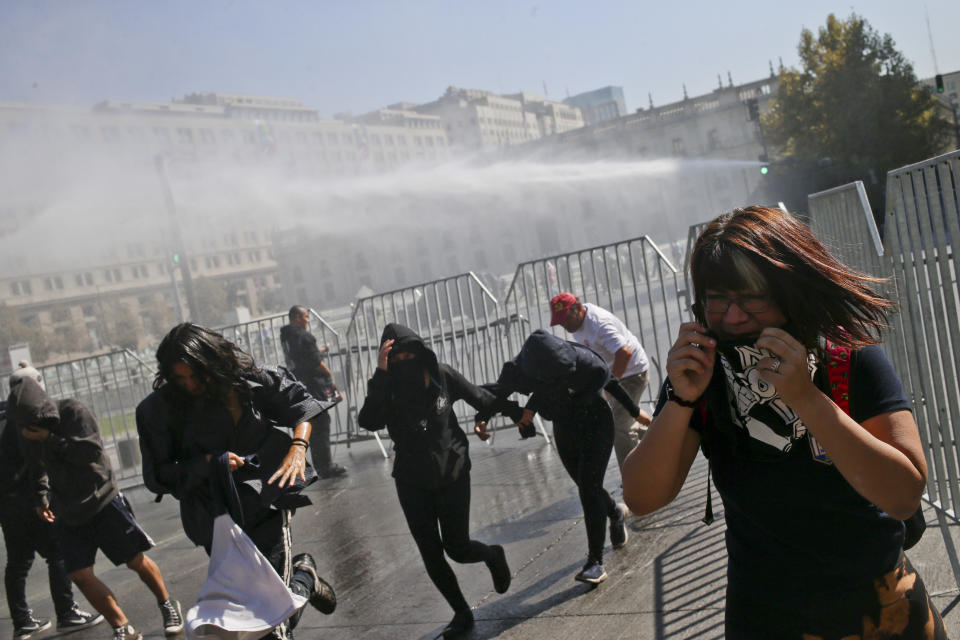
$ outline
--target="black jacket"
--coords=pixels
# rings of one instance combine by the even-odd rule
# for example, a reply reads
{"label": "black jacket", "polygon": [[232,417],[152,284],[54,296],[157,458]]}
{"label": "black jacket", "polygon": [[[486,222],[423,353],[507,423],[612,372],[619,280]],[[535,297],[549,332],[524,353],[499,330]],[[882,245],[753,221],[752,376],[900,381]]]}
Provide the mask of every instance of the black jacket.
{"label": "black jacket", "polygon": [[460,427],[453,408],[456,400],[463,400],[480,412],[492,416],[500,402],[493,394],[469,382],[458,372],[447,365],[438,363],[436,356],[412,330],[399,324],[388,324],[384,329],[380,344],[389,339],[394,339],[393,349],[418,350],[429,373],[430,381],[421,410],[412,412],[394,392],[388,372],[378,368],[368,382],[367,395],[358,415],[358,425],[365,429],[378,430],[386,426],[393,443],[395,454],[393,477],[402,482],[429,489],[435,489],[449,485],[470,469],[467,437]]}
{"label": "black jacket", "polygon": [[220,403],[205,396],[191,397],[172,384],[165,384],[141,402],[136,411],[145,486],[156,494],[169,493],[180,500],[181,516],[185,533],[195,544],[208,546],[216,513],[210,494],[209,481],[212,465],[206,459],[207,453],[215,457],[227,450],[243,457],[256,455],[261,458],[259,469],[247,464],[235,473],[238,484],[245,484],[261,495],[264,503],[282,507],[291,507],[310,502],[291,502],[289,493],[280,492],[275,485],[266,486],[266,480],[276,469],[290,446],[290,430],[298,424],[309,420],[336,404],[315,399],[282,368],[245,372],[242,376],[244,386],[239,396],[243,414],[236,425],[228,410]]}
{"label": "black jacket", "polygon": [[10,391],[7,431],[13,428],[18,432],[28,426],[35,425],[50,429],[49,437],[41,442],[22,439],[24,452],[36,489],[36,505],[46,502],[46,488],[49,487],[50,503],[57,518],[70,525],[78,525],[88,521],[107,505],[119,492],[109,460],[105,454],[97,422],[90,410],[81,403],[72,399],[53,401],[43,390],[36,381],[25,378]]}
{"label": "black jacket", "polygon": [[611,379],[607,365],[600,356],[587,347],[578,343],[563,340],[539,328],[529,336],[517,356],[504,364],[497,382],[484,386],[499,397],[504,398],[515,392],[530,395],[525,407],[552,421],[568,419],[581,407],[592,400],[602,399],[601,390],[607,390],[635,416],[640,411],[616,380]]}
{"label": "black jacket", "polygon": [[8,430],[6,416],[6,400],[0,402],[2,406],[0,418],[0,499],[15,498],[22,498],[26,489],[27,465],[23,452],[23,443],[17,428],[12,425]]}

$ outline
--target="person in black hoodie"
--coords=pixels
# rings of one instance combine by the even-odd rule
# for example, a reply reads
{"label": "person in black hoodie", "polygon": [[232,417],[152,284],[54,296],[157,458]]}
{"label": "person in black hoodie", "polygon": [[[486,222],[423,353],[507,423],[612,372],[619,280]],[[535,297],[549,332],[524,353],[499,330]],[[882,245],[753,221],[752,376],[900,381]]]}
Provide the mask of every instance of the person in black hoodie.
{"label": "person in black hoodie", "polygon": [[[412,330],[399,324],[387,324],[381,337],[377,368],[369,382],[367,396],[358,415],[358,424],[369,431],[386,427],[394,445],[395,457],[393,473],[401,506],[430,578],[455,612],[453,619],[443,631],[443,637],[455,637],[473,627],[473,615],[460,589],[454,572],[444,557],[444,552],[458,563],[485,562],[491,573],[495,590],[502,594],[510,587],[511,575],[502,546],[484,544],[469,538],[470,466],[467,437],[459,425],[453,407],[456,400],[462,400],[489,416],[505,405],[489,392],[472,384],[453,368],[438,362],[436,356]],[[478,433],[484,433],[485,422],[478,422]]]}
{"label": "person in black hoodie", "polygon": [[[27,465],[23,455],[23,443],[16,427],[6,428],[6,400],[0,402],[0,522],[7,554],[4,579],[7,601],[14,627],[14,640],[23,640],[52,626],[50,620],[34,617],[26,599],[26,581],[36,553],[46,559],[50,592],[57,617],[57,629],[63,632],[82,629],[103,622],[103,616],[82,611],[74,599],[70,581],[67,575],[52,524],[43,519],[36,513],[31,499]],[[42,376],[25,362],[21,362],[10,378],[11,387],[15,387],[25,377],[33,377],[43,389]]]}
{"label": "person in black hoodie", "polygon": [[[217,507],[209,482],[220,456],[225,456],[238,488],[242,522],[237,522],[293,592],[306,597],[314,608],[328,615],[335,610],[336,598],[332,587],[319,577],[313,557],[308,552],[292,556],[290,521],[295,509],[312,503],[301,491],[316,476],[305,460],[312,420],[335,404],[315,399],[301,383],[291,378],[285,369],[258,368],[251,357],[220,334],[189,322],[171,328],[157,349],[158,370],[153,392],[137,406],[136,415],[146,488],[160,495],[169,493],[180,501],[181,520],[187,537],[210,553]],[[271,634],[271,638],[290,638],[302,614],[301,608]]]}
{"label": "person in black hoodie", "polygon": [[[318,347],[316,339],[309,331],[309,312],[305,307],[297,305],[288,310],[289,324],[281,328],[280,333],[282,346],[286,360],[296,378],[303,383],[314,397],[321,400],[335,401],[339,399],[340,393],[333,381],[332,373],[323,358],[323,354],[330,350],[328,346]],[[313,418],[310,442],[311,461],[320,478],[332,478],[346,475],[347,469],[332,462],[330,439],[331,415],[326,411]]]}
{"label": "person in black hoodie", "polygon": [[530,395],[518,424],[522,433],[534,434],[532,420],[537,413],[554,423],[554,436],[557,449],[565,468],[578,487],[588,539],[588,558],[583,568],[574,578],[579,581],[598,584],[607,578],[603,563],[603,550],[606,536],[605,525],[610,521],[610,539],[613,547],[618,548],[626,543],[625,508],[614,502],[602,485],[613,446],[614,431],[612,412],[602,393],[605,388],[636,417],[640,410],[618,383],[610,378],[609,369],[601,357],[585,346],[560,339],[543,330],[537,330],[528,337],[518,355],[504,364],[497,382],[484,386],[502,399],[516,392]]}
{"label": "person in black hoodie", "polygon": [[136,521],[130,504],[118,489],[109,460],[105,453],[96,420],[87,407],[73,399],[53,401],[35,380],[26,377],[11,390],[8,406],[8,418],[26,440],[24,452],[37,487],[37,513],[45,520],[54,524],[68,574],[93,607],[112,624],[114,640],[138,640],[142,636],[128,620],[110,589],[95,575],[93,569],[97,551],[101,550],[116,565],[124,564],[135,572],[157,598],[166,634],[175,635],[184,629],[178,601],[170,599],[159,567],[143,552],[153,547],[153,542]]}

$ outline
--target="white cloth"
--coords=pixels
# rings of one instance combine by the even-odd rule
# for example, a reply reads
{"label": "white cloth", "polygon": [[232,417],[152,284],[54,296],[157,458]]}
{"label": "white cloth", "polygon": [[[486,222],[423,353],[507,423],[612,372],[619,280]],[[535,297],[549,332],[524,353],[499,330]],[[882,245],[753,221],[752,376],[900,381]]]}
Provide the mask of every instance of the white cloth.
{"label": "white cloth", "polygon": [[307,599],[292,592],[259,550],[227,513],[215,518],[209,569],[207,579],[199,592],[197,604],[188,611],[185,625],[187,637],[191,640],[255,640],[263,637],[305,605]]}
{"label": "white cloth", "polygon": [[622,321],[610,312],[591,303],[583,303],[586,313],[581,327],[571,335],[575,341],[588,347],[601,356],[608,366],[612,367],[616,352],[625,346],[633,352],[631,358],[621,377],[641,374],[647,371],[649,366],[647,356],[636,336],[630,332]]}

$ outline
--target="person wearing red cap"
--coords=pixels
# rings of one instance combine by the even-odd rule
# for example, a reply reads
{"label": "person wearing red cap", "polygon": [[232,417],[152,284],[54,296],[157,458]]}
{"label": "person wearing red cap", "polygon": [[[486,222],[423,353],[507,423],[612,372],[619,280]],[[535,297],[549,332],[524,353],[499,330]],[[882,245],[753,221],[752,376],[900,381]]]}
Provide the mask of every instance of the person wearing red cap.
{"label": "person wearing red cap", "polygon": [[[563,292],[553,297],[550,303],[551,313],[551,326],[560,325],[571,334],[575,341],[586,346],[601,356],[610,369],[611,376],[619,380],[621,385],[631,398],[638,404],[649,380],[649,366],[646,354],[637,338],[620,319],[605,309],[590,303],[583,303],[571,293]],[[619,468],[623,465],[625,458],[638,442],[641,436],[639,425],[647,426],[652,418],[642,410],[636,420],[620,402],[610,402],[614,417],[614,448]]]}

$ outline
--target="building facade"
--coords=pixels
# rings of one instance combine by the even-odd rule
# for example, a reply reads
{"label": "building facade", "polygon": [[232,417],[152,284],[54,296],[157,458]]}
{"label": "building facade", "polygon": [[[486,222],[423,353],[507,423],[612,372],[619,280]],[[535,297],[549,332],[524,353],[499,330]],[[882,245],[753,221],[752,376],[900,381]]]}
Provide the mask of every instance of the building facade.
{"label": "building facade", "polygon": [[318,212],[311,211],[309,190],[338,180],[373,174],[411,163],[434,163],[446,158],[448,143],[438,119],[407,110],[362,122],[324,119],[297,99],[224,93],[201,93],[163,104],[109,100],[87,108],[0,102],[0,184],[6,197],[0,205],[0,303],[22,322],[51,337],[61,353],[108,347],[123,332],[125,345],[142,346],[152,341],[180,317],[190,317],[182,274],[188,268],[210,323],[220,322],[208,298],[219,298],[216,306],[247,307],[254,316],[287,309],[292,302],[283,297],[273,250],[273,237],[284,215],[317,221]]}
{"label": "building facade", "polygon": [[628,114],[622,88],[617,86],[608,86],[598,89],[582,93],[566,98],[563,102],[581,110],[586,126],[617,119]]}

